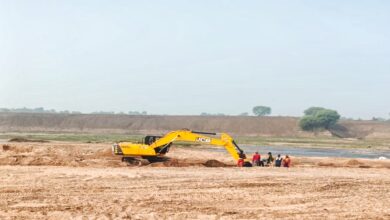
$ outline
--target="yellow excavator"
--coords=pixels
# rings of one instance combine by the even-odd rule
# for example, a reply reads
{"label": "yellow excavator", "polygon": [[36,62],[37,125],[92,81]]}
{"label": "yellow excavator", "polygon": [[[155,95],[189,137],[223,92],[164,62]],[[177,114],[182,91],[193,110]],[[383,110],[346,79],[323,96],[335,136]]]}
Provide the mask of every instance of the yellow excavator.
{"label": "yellow excavator", "polygon": [[[243,151],[235,142],[232,137],[225,133],[214,133],[193,131],[184,129],[184,130],[171,131],[163,136],[146,136],[144,139],[142,144],[138,144],[129,142],[123,142],[115,143],[112,147],[112,151],[114,155],[122,155],[122,161],[126,161],[130,163],[138,163],[140,166],[143,162],[139,158],[146,160],[150,163],[164,160],[164,155],[169,152],[169,150],[173,142],[193,142],[203,144],[219,146],[224,147],[237,163],[239,160],[243,161],[243,166],[253,166],[247,159]],[[219,136],[217,137],[209,137],[212,136]]]}

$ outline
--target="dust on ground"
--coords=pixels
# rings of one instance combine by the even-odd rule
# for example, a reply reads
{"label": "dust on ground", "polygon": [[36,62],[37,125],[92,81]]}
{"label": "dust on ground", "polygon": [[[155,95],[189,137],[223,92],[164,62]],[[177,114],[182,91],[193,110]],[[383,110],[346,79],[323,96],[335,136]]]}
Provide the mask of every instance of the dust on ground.
{"label": "dust on ground", "polygon": [[[309,219],[354,219],[358,218],[375,219],[390,219],[390,167],[388,161],[352,159],[318,158],[293,158],[293,168],[259,167],[247,168],[227,167],[235,164],[228,154],[195,149],[175,148],[168,154],[171,158],[168,163],[162,162],[141,167],[129,166],[111,154],[110,144],[78,144],[54,142],[56,143],[9,143],[0,150],[0,219],[72,219],[76,218],[109,219],[256,219],[264,218]],[[218,164],[223,167],[207,167],[206,163]]]}

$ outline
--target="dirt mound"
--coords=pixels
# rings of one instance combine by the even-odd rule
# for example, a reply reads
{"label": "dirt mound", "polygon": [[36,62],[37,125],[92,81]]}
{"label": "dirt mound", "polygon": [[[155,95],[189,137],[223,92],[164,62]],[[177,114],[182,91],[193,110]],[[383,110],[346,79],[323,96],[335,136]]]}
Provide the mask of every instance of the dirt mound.
{"label": "dirt mound", "polygon": [[11,145],[5,144],[2,147],[2,154],[0,154],[0,165],[23,165],[27,166],[31,165],[38,166],[49,166],[92,167],[113,167],[136,166],[169,167],[207,166],[212,167],[227,166],[219,161],[207,161],[194,158],[193,159],[179,158],[167,158],[164,160],[154,163],[135,163],[131,164],[122,162],[121,157],[119,157],[112,155],[110,145],[88,144],[77,144],[59,143],[53,144],[39,143],[22,143],[16,142]]}
{"label": "dirt mound", "polygon": [[125,164],[121,162],[120,158],[114,157],[111,153],[111,147],[104,145],[90,145],[74,144],[76,145],[65,144],[25,143],[15,143],[11,145],[3,145],[3,152],[5,153],[0,154],[0,165],[22,165],[53,166],[61,166],[82,167],[86,166],[99,167],[118,167],[125,166]]}
{"label": "dirt mound", "polygon": [[226,167],[229,166],[224,163],[220,161],[216,160],[210,160],[206,161],[203,165],[207,167]]}
{"label": "dirt mound", "polygon": [[11,147],[8,145],[5,144],[3,145],[2,146],[3,151],[7,151],[10,150]]}
{"label": "dirt mound", "polygon": [[369,168],[373,167],[362,162],[356,159],[351,159],[345,162],[331,162],[321,161],[317,163],[317,166],[328,167],[347,167],[364,168]]}
{"label": "dirt mound", "polygon": [[359,161],[355,159],[353,159],[349,160],[346,164],[346,165],[351,166],[363,166],[364,164],[364,163]]}
{"label": "dirt mound", "polygon": [[15,137],[17,138],[13,138],[8,141],[9,142],[33,142],[46,143],[50,141],[42,140],[36,140],[28,139],[21,137]]}
{"label": "dirt mound", "polygon": [[95,153],[94,153],[92,157],[98,158],[105,157],[113,157],[113,156],[112,152],[110,148],[108,148],[106,149],[99,150]]}
{"label": "dirt mound", "polygon": [[11,151],[13,153],[27,153],[32,151],[32,147],[28,146],[19,146],[17,147],[6,144],[5,143],[2,147],[3,151]]}
{"label": "dirt mound", "polygon": [[21,143],[15,143],[11,145],[3,145],[3,152],[5,153],[0,154],[0,165],[23,165],[27,166],[31,165],[38,166],[59,166],[82,167],[118,167],[133,166],[170,167],[175,167],[206,166],[216,167],[219,166],[225,166],[222,162],[214,161],[208,162],[200,159],[172,158],[167,158],[161,161],[154,163],[130,163],[122,162],[121,157],[119,157],[112,155],[110,145],[101,144],[78,144],[58,143],[54,144]]}
{"label": "dirt mound", "polygon": [[366,169],[371,168],[373,167],[369,165],[359,165],[359,168],[368,168]]}
{"label": "dirt mound", "polygon": [[331,167],[336,167],[336,164],[329,162],[318,162],[317,164],[318,166]]}

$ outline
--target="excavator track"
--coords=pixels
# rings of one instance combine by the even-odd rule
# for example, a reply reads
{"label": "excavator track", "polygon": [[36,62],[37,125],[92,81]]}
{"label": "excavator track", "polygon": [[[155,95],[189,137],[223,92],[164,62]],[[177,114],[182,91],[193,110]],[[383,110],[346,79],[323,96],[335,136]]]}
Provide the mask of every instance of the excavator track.
{"label": "excavator track", "polygon": [[167,157],[122,157],[122,162],[125,162],[130,165],[137,166],[145,166],[151,164],[151,163],[162,162],[168,161],[170,159]]}
{"label": "excavator track", "polygon": [[150,164],[150,163],[147,159],[132,157],[123,157],[122,160],[122,162],[124,162],[128,164],[128,165],[137,166],[145,166]]}

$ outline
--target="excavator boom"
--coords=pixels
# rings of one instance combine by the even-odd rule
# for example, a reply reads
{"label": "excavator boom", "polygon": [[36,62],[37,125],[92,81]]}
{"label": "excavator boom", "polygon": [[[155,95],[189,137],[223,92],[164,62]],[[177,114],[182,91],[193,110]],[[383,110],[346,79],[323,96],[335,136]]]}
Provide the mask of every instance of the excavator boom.
{"label": "excavator boom", "polygon": [[148,158],[159,157],[163,156],[168,152],[171,145],[175,142],[191,142],[224,147],[229,153],[233,158],[236,162],[240,159],[247,159],[243,151],[235,142],[232,137],[225,133],[221,133],[219,134],[215,133],[201,132],[186,130],[178,130],[176,131],[172,131],[163,136],[146,136],[143,144],[138,144],[127,142],[121,142],[113,145],[112,151],[116,155],[121,155],[124,157],[141,157]]}

